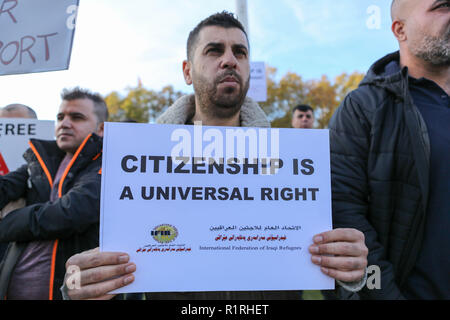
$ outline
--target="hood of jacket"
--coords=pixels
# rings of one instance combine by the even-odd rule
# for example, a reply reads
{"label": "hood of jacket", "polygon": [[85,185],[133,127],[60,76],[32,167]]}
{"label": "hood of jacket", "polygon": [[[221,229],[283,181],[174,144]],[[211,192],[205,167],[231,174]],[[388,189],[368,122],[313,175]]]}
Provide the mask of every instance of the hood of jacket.
{"label": "hood of jacket", "polygon": [[[161,115],[155,122],[159,124],[185,124],[195,115],[195,96],[193,95],[186,95],[180,98]],[[243,127],[262,127],[267,128],[271,126],[264,112],[258,104],[250,98],[247,97],[245,100],[240,112],[240,125]]]}
{"label": "hood of jacket", "polygon": [[408,67],[398,68],[392,68],[392,63],[395,62],[400,63],[400,55],[399,51],[396,51],[387,55],[374,63],[370,68],[363,80],[360,84],[360,86],[372,85],[380,87],[385,89],[391,92],[398,97],[404,97],[405,91],[407,88]]}

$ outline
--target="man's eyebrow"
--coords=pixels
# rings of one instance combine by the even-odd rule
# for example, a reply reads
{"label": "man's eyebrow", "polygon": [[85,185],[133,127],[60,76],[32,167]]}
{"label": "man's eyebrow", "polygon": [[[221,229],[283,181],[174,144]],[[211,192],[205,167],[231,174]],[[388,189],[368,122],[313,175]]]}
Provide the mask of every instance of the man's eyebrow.
{"label": "man's eyebrow", "polygon": [[[222,43],[215,42],[211,42],[207,44],[206,44],[204,48],[205,49],[210,47],[221,48],[223,49],[226,46]],[[246,49],[244,50],[248,51],[248,47],[242,44],[235,44],[231,46],[234,50],[237,49]]]}
{"label": "man's eyebrow", "polygon": [[212,47],[223,48],[225,45],[222,43],[215,42],[211,42],[207,44],[206,44],[204,48],[207,49],[205,48]]}
{"label": "man's eyebrow", "polygon": [[[77,116],[81,116],[85,118],[87,117],[82,113],[78,112],[71,112],[67,114],[68,115],[71,117]],[[61,112],[57,114],[57,117],[62,116],[63,116],[66,114],[62,112]]]}

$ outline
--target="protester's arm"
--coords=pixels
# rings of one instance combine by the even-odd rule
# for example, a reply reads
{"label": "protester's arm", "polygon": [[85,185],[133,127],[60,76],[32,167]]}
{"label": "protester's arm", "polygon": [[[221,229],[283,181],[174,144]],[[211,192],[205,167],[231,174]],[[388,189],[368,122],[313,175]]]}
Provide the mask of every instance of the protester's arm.
{"label": "protester's arm", "polygon": [[15,171],[11,172],[4,176],[0,176],[0,209],[3,209],[9,202],[17,200],[22,197],[26,193],[28,177],[27,165],[24,165]]}
{"label": "protester's arm", "polygon": [[66,263],[66,273],[64,286],[64,290],[70,300],[86,300],[90,299],[101,300],[108,300],[114,298],[115,294],[108,294],[112,291],[128,285],[134,281],[133,273],[136,269],[136,265],[129,262],[129,257],[126,253],[114,252],[100,252],[98,248],[72,256]]}
{"label": "protester's arm", "polygon": [[80,175],[72,188],[58,200],[52,203],[50,201],[43,203],[31,205],[13,211],[0,221],[0,242],[24,241],[28,241],[52,239],[64,239],[70,237],[76,233],[82,233],[93,224],[99,222],[100,194],[100,189],[101,177],[98,173],[98,168],[93,167],[91,170],[87,171]]}
{"label": "protester's arm", "polygon": [[[395,281],[393,267],[391,263],[387,260],[385,248],[379,243],[377,233],[367,218],[369,211],[370,191],[368,183],[368,169],[367,164],[369,160],[371,127],[369,119],[371,115],[371,110],[363,110],[362,105],[354,100],[351,93],[338,109],[330,122],[331,164],[333,208],[333,223],[336,228],[354,228],[363,232],[365,236],[365,242],[369,250],[368,259],[368,264],[380,266],[381,272],[381,290],[371,290],[363,289],[362,294],[369,298],[382,299],[400,299],[402,295]],[[370,97],[366,96],[364,100],[370,101]]]}

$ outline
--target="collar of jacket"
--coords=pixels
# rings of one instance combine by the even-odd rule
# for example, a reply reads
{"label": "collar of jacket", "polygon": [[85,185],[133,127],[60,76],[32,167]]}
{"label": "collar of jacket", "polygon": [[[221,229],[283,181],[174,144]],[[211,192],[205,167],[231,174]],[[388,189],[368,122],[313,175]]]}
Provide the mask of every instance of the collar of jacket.
{"label": "collar of jacket", "polygon": [[[55,140],[50,141],[46,140],[30,139],[30,141],[36,149],[52,176],[54,176],[60,164],[66,153],[59,148]],[[92,161],[94,157],[102,152],[102,138],[93,133],[88,140],[80,152],[76,160],[77,167],[83,165]],[[37,157],[31,149],[28,149],[23,156],[28,163],[32,162]]]}
{"label": "collar of jacket", "polygon": [[408,67],[403,67],[397,72],[391,73],[387,73],[385,69],[388,64],[393,61],[400,62],[400,54],[398,50],[385,56],[377,61],[372,65],[364,78],[360,84],[360,86],[373,85],[381,87],[391,92],[396,96],[402,100],[405,96],[405,92],[408,87]]}
{"label": "collar of jacket", "polygon": [[[195,96],[193,95],[186,95],[180,98],[159,117],[156,122],[159,124],[185,124],[192,118],[195,113]],[[264,112],[258,104],[250,98],[247,97],[245,100],[240,112],[240,123],[241,127],[258,127],[269,128],[270,124]]]}

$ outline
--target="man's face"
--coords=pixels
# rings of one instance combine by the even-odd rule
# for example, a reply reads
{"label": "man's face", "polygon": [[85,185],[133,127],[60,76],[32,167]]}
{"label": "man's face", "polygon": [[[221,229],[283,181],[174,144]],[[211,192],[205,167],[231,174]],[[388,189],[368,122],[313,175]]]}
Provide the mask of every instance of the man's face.
{"label": "man's face", "polygon": [[292,118],[292,127],[294,128],[298,128],[309,129],[313,127],[314,119],[313,113],[309,110],[305,112],[299,110],[295,110],[295,111]]}
{"label": "man's face", "polygon": [[407,45],[412,54],[434,65],[450,65],[450,0],[422,0],[415,1],[415,5],[412,9],[411,14],[408,18],[405,24],[405,28],[407,39]]}
{"label": "man's face", "polygon": [[193,84],[196,97],[199,101],[202,108],[202,112],[212,115],[217,118],[225,119],[233,116],[239,111],[245,99],[249,86],[250,75],[249,52],[247,39],[244,33],[238,28],[225,28],[214,26],[208,26],[200,30],[191,61],[184,63],[184,73],[187,84]]}
{"label": "man's face", "polygon": [[103,124],[98,124],[97,117],[94,112],[94,104],[92,100],[88,99],[77,99],[69,101],[64,100],[59,109],[55,131],[56,141],[59,148],[69,154],[74,154],[78,148],[87,136],[92,133],[95,133],[102,137],[103,133]]}

